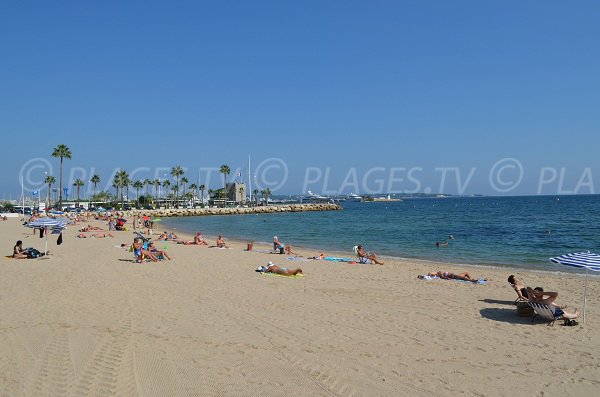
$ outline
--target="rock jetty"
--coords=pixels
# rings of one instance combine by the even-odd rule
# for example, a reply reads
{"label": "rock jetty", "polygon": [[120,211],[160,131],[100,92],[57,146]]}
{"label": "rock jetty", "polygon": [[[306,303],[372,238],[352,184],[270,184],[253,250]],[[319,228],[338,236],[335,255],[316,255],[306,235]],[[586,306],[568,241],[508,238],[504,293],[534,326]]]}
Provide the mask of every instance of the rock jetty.
{"label": "rock jetty", "polygon": [[145,210],[138,211],[142,215],[146,215],[156,217],[169,217],[192,216],[217,215],[253,214],[289,212],[324,211],[330,211],[341,210],[342,208],[339,204],[331,203],[312,203],[310,204],[299,204],[273,205],[253,207],[214,208],[205,208],[169,209]]}

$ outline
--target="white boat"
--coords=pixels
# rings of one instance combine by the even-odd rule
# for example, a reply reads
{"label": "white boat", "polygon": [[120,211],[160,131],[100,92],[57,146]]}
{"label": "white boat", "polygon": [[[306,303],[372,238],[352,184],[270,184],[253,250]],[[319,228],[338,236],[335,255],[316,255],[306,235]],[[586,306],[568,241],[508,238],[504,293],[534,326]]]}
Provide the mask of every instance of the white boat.
{"label": "white boat", "polygon": [[363,197],[357,194],[353,193],[351,193],[351,194],[347,196],[346,200],[349,201],[361,202],[363,201]]}
{"label": "white boat", "polygon": [[302,196],[301,201],[320,203],[326,203],[324,202],[330,203],[334,200],[330,197],[324,196],[317,194],[316,194],[309,190],[308,189],[307,194],[308,195]]}

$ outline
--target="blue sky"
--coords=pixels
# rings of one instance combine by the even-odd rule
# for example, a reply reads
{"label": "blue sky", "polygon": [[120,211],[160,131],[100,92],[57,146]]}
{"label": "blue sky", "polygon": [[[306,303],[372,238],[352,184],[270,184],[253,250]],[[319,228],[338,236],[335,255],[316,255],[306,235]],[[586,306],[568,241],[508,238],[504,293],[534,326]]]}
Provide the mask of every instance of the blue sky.
{"label": "blue sky", "polygon": [[176,164],[185,167],[187,179],[216,188],[222,185],[221,175],[211,169],[226,164],[245,173],[251,154],[254,184],[281,194],[300,193],[308,189],[321,193],[436,192],[456,194],[552,194],[600,192],[600,167],[596,151],[600,138],[600,46],[600,4],[588,0],[569,5],[561,1],[217,1],[101,1],[1,2],[0,7],[0,76],[0,129],[4,141],[0,172],[0,199],[19,196],[19,175],[24,175],[27,190],[39,188],[46,172],[58,177],[58,160],[50,157],[53,147],[62,143],[70,147],[74,157],[65,163],[65,180],[99,174],[105,188],[115,169],[123,168],[139,179],[160,177]]}

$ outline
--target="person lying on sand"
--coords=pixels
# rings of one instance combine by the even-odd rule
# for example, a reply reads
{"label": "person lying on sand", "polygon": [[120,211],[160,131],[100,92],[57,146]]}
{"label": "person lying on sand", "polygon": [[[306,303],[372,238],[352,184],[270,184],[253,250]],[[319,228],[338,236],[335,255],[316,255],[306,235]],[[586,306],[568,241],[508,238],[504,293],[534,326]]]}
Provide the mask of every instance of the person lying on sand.
{"label": "person lying on sand", "polygon": [[89,225],[85,227],[80,229],[79,231],[82,232],[88,232],[94,230],[102,230],[101,228],[87,224]]}
{"label": "person lying on sand", "polygon": [[81,233],[76,237],[83,238],[103,238],[107,237],[109,238],[114,237],[114,235],[110,233],[96,233],[89,235],[83,234],[85,233]]}
{"label": "person lying on sand", "polygon": [[[446,272],[438,271],[436,272],[431,272],[427,274],[427,276],[432,277],[438,277],[442,279],[454,279],[458,280],[474,282],[478,282],[480,280],[472,277],[468,272],[464,272],[459,274],[457,274],[450,272]],[[424,278],[424,276],[420,275],[419,274],[418,278]]]}
{"label": "person lying on sand", "polygon": [[174,233],[164,231],[157,239],[157,240],[170,241],[178,241],[178,236]]}
{"label": "person lying on sand", "polygon": [[558,292],[544,292],[543,287],[536,287],[534,290],[527,286],[526,290],[529,297],[529,301],[535,303],[549,305],[550,307],[554,307],[554,313],[555,317],[561,316],[565,319],[570,320],[575,319],[579,316],[579,312],[577,307],[573,313],[566,312],[563,310],[567,308],[567,305],[560,305],[555,302],[558,295]]}
{"label": "person lying on sand", "polygon": [[256,270],[257,272],[272,273],[279,274],[287,276],[295,276],[295,275],[303,273],[302,269],[298,268],[294,269],[289,269],[278,266],[269,261],[268,266],[261,266]]}

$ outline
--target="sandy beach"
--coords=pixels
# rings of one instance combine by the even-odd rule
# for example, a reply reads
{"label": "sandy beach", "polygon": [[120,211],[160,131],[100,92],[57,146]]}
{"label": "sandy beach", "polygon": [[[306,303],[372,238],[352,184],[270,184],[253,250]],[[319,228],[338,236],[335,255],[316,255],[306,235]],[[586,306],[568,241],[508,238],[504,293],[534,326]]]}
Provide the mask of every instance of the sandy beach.
{"label": "sandy beach", "polygon": [[[551,328],[543,322],[517,316],[513,300],[517,297],[506,281],[511,270],[480,267],[454,267],[414,261],[387,260],[384,266],[317,261],[266,253],[270,246],[255,246],[247,252],[245,242],[229,241],[230,250],[159,242],[159,248],[166,247],[173,260],[154,263],[134,263],[132,254],[119,246],[132,243],[132,231],[114,232],[115,238],[77,238],[78,229],[90,223],[107,230],[106,222],[93,221],[71,226],[65,231],[62,245],[56,246],[56,235],[50,235],[50,255],[43,259],[17,260],[3,257],[0,272],[0,396],[12,396],[457,396],[591,396],[600,392],[600,280],[589,279],[586,323],[570,328],[558,322]],[[559,302],[582,309],[584,279],[579,275],[522,271],[515,272],[529,285],[559,292]],[[10,254],[17,239],[42,251],[45,242],[13,218],[0,223],[0,235],[5,256]],[[442,280],[418,280],[416,276],[433,270],[466,271],[489,280],[484,285]],[[269,261],[288,268],[300,266],[305,273],[301,278],[261,275],[253,270]],[[319,253],[297,247],[304,258]],[[325,252],[330,255],[348,257],[353,253]]]}

